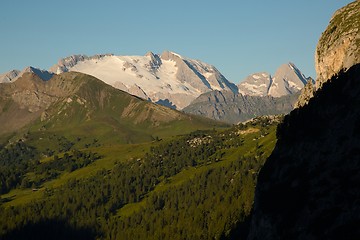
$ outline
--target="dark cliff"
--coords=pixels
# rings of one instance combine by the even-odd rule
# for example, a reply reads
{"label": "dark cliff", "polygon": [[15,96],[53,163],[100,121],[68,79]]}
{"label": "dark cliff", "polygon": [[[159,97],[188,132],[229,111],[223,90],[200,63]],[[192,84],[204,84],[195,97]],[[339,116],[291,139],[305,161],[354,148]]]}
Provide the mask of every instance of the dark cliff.
{"label": "dark cliff", "polygon": [[360,105],[360,64],[351,67],[348,71],[339,73],[323,85],[322,89],[318,90],[307,106],[292,111],[278,128],[278,141],[275,149],[260,172],[257,185],[253,212],[248,239],[360,239]]}

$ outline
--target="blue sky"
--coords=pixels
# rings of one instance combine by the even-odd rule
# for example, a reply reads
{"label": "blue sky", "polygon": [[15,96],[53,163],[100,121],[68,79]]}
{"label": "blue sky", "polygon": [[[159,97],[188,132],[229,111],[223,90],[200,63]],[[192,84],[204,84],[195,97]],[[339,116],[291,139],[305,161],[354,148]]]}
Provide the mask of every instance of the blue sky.
{"label": "blue sky", "polygon": [[314,51],[320,35],[325,29],[334,11],[353,1],[347,0],[312,0],[292,1],[278,0],[274,1],[266,0],[249,1],[235,0],[212,1],[168,0],[139,1],[123,0],[114,1],[108,0],[98,1],[68,0],[60,1],[46,0],[2,0],[1,4],[0,27],[1,31],[0,44],[0,73],[15,69],[22,69],[27,66],[32,66],[47,69],[61,58],[74,54],[83,54],[90,55],[104,53],[113,53],[117,55],[143,55],[149,51],[160,53],[166,50],[174,51],[186,57],[198,59],[216,66],[228,79],[236,83],[254,72],[265,71],[273,74],[279,65],[290,61],[296,64],[305,75],[315,77],[314,62]]}

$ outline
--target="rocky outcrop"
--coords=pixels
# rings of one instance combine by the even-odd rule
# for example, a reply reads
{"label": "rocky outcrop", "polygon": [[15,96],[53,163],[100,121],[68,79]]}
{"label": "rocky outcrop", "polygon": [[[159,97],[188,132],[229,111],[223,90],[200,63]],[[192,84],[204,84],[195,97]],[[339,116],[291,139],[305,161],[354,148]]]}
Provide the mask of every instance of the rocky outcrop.
{"label": "rocky outcrop", "polygon": [[65,72],[68,72],[70,68],[74,67],[77,63],[87,60],[94,60],[101,59],[107,56],[113,56],[113,54],[99,54],[89,57],[85,55],[72,55],[70,56],[59,60],[57,64],[53,65],[49,70],[51,72],[58,74]]}
{"label": "rocky outcrop", "polygon": [[317,74],[316,89],[318,89],[329,79],[343,69],[347,69],[355,64],[360,63],[360,1],[356,1],[351,3],[335,12],[327,28],[322,34],[316,49],[315,62],[315,66]]}
{"label": "rocky outcrop", "polygon": [[252,96],[239,94],[235,94],[229,91],[213,91],[201,95],[187,107],[183,109],[184,112],[202,116],[213,119],[233,124],[236,124],[259,116],[281,114],[287,114],[294,108],[294,104],[298,97],[298,94],[289,95],[278,98],[267,96],[262,97],[258,96]]}
{"label": "rocky outcrop", "polygon": [[315,55],[315,67],[317,74],[317,80],[313,90],[309,85],[301,94],[295,107],[301,107],[307,104],[314,94],[314,92],[321,88],[324,83],[333,76],[337,74],[342,70],[346,70],[356,64],[360,63],[360,1],[356,1],[351,3],[335,12],[326,30],[322,34],[318,43]]}
{"label": "rocky outcrop", "polygon": [[295,108],[298,108],[303,106],[307,104],[308,104],[309,100],[314,96],[315,90],[315,85],[313,79],[310,79],[305,86],[301,91],[300,95],[296,103],[295,104]]}
{"label": "rocky outcrop", "polygon": [[20,71],[18,70],[12,70],[8,72],[3,74],[0,74],[0,83],[8,83],[13,81],[20,73]]}
{"label": "rocky outcrop", "polygon": [[140,86],[139,88],[139,86],[135,84],[129,88],[128,91],[131,94],[139,97],[143,99],[150,100],[148,96],[146,94]]}
{"label": "rocky outcrop", "polygon": [[29,66],[30,67],[25,68],[21,73],[19,73],[18,77],[22,76],[25,73],[33,73],[37,75],[38,77],[44,81],[47,81],[51,79],[54,75],[54,73],[44,70],[43,70]]}

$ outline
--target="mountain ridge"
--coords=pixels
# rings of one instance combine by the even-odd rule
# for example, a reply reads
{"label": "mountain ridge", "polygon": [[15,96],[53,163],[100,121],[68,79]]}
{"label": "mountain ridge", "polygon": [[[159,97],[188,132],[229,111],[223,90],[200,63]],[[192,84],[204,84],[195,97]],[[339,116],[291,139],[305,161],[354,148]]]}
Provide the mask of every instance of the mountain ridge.
{"label": "mountain ridge", "polygon": [[181,110],[200,94],[213,89],[226,89],[236,92],[237,88],[234,84],[229,82],[215,67],[197,60],[192,60],[181,56],[173,52],[165,51],[160,55],[149,52],[144,56],[116,56],[111,54],[97,55],[90,57],[83,55],[76,55],[60,60],[58,64],[50,68],[52,71],[57,73],[69,71],[77,71],[92,75],[115,87],[119,87],[123,90],[146,99],[150,99],[154,102],[167,101]]}
{"label": "mountain ridge", "polygon": [[268,115],[287,114],[293,109],[294,105],[300,93],[295,93],[290,95],[286,95],[281,97],[261,96],[254,96],[238,94],[235,94],[229,91],[211,91],[201,95],[188,106],[183,109],[184,112],[207,117],[211,119],[222,121],[232,124],[237,124],[259,116]]}
{"label": "mountain ridge", "polygon": [[8,72],[1,74],[0,75],[0,83],[7,83],[14,82],[22,76],[23,74],[28,73],[34,73],[43,80],[46,81],[50,80],[53,77],[54,73],[44,70],[30,66],[26,67],[21,71],[19,70],[12,70]]}
{"label": "mountain ridge", "polygon": [[[71,72],[79,72],[91,75],[114,87],[146,100],[172,108],[181,110],[191,105],[194,100],[195,104],[199,102],[196,98],[203,94],[210,93],[213,91],[227,91],[237,94],[252,96],[263,96],[280,97],[293,94],[299,91],[305,85],[304,82],[308,80],[293,63],[283,64],[277,70],[274,76],[264,72],[251,75],[237,86],[226,79],[214,66],[201,61],[187,58],[173,52],[168,51],[164,51],[161,55],[148,52],[143,56],[116,56],[113,54],[99,54],[89,57],[85,55],[74,55],[61,59],[47,71],[38,69],[33,67],[27,67],[21,72],[16,70],[0,75],[0,81],[5,83],[14,82],[26,72],[31,72],[36,74],[42,79],[47,81],[53,77],[56,73]],[[280,113],[287,113],[287,110]]]}
{"label": "mountain ridge", "polygon": [[[32,132],[54,132],[58,131],[75,136],[85,136],[92,132],[99,136],[114,136],[114,131],[118,133],[115,137],[116,141],[125,142],[149,141],[153,134],[164,136],[171,133],[176,134],[206,127],[225,125],[209,120],[189,115],[146,101],[114,88],[91,76],[80,73],[71,72],[56,75],[46,82],[34,73],[26,73],[16,81],[12,83],[0,85],[0,121],[5,123],[0,126],[0,134],[10,134],[16,131],[21,132],[25,127]],[[109,137],[108,142],[114,139]]]}

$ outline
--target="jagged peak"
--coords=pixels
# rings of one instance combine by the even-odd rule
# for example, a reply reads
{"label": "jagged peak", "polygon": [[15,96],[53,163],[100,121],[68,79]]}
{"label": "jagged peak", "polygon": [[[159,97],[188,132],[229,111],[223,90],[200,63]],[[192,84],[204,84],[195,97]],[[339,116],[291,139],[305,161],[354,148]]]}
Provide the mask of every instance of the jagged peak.
{"label": "jagged peak", "polygon": [[181,55],[171,51],[165,50],[167,51],[165,51],[161,54],[161,58],[165,60],[173,60],[177,58],[178,59],[184,59]]}
{"label": "jagged peak", "polygon": [[17,76],[19,75],[21,71],[19,70],[13,69],[15,70],[11,70],[7,72],[0,74],[0,83],[8,83],[13,82],[14,78],[16,81]]}
{"label": "jagged peak", "polygon": [[22,71],[18,70],[12,70],[6,73],[0,75],[0,82],[3,83],[9,83],[14,82],[24,75],[26,73],[31,73],[36,75],[41,79],[44,81],[48,81],[49,80],[53,77],[54,73],[31,66],[26,66]]}
{"label": "jagged peak", "polygon": [[46,70],[44,70],[30,66],[29,66],[25,68],[24,69],[19,75],[20,77],[23,73],[28,72],[33,73],[35,74],[43,80],[46,81],[50,80],[54,75],[55,74]]}
{"label": "jagged peak", "polygon": [[150,51],[146,53],[145,56],[152,57],[156,56],[155,55],[152,51]]}

